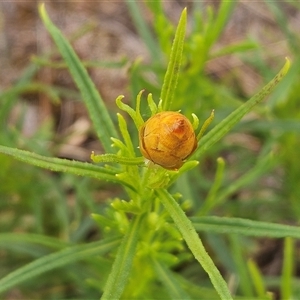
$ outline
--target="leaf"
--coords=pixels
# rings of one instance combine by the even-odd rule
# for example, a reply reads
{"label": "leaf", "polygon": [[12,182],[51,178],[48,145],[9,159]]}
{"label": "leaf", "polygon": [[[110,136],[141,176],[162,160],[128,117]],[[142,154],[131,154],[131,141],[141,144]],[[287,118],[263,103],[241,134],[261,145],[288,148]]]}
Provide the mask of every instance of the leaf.
{"label": "leaf", "polygon": [[9,248],[12,244],[16,243],[20,244],[21,243],[27,243],[40,245],[56,249],[60,249],[66,247],[67,245],[66,243],[56,238],[50,237],[44,235],[27,233],[26,234],[8,233],[1,233],[0,236],[0,247]]}
{"label": "leaf", "polygon": [[117,253],[116,258],[113,264],[112,270],[106,283],[103,294],[101,298],[102,300],[119,299],[122,293],[129,278],[129,274],[131,269],[137,245],[139,232],[141,228],[141,222],[142,218],[140,214],[131,221],[130,227],[123,239]]}
{"label": "leaf", "polygon": [[174,198],[169,194],[167,190],[163,189],[157,189],[156,193],[159,199],[165,207],[168,212],[181,233],[184,239],[194,256],[198,261],[207,273],[215,289],[219,295],[223,300],[228,300],[232,299],[230,292],[225,281],[222,277],[219,271],[214,264],[214,263],[206,251],[193,225],[187,217],[184,212]]}
{"label": "leaf", "polygon": [[295,247],[293,239],[289,237],[288,236],[285,240],[284,247],[284,254],[282,270],[281,282],[280,286],[281,286],[280,290],[282,297],[282,299],[292,299],[293,297],[292,283],[293,279],[293,275],[295,272],[296,261],[295,258]]}
{"label": "leaf", "polygon": [[290,67],[290,61],[286,58],[286,63],[276,76],[258,93],[234,111],[228,116],[224,119],[205,135],[201,140],[198,148],[190,158],[200,158],[207,150],[227,133],[237,123],[241,120],[243,116],[247,114],[255,105],[262,101],[265,97],[271,93],[278,84],[286,75]]}
{"label": "leaf", "polygon": [[250,236],[271,237],[275,238],[292,237],[300,239],[300,228],[295,226],[285,225],[251,220],[239,218],[233,218],[219,217],[214,216],[210,217],[194,217],[190,218],[194,226],[197,231],[202,231],[220,233],[231,233],[229,234],[235,233]]}
{"label": "leaf", "polygon": [[156,260],[154,260],[154,266],[157,274],[160,281],[165,287],[171,298],[172,299],[183,299],[187,300],[190,299],[189,295],[182,289],[177,279],[171,271],[165,266]]}
{"label": "leaf", "polygon": [[54,171],[59,172],[64,172],[81,176],[85,176],[117,183],[124,185],[134,190],[136,189],[125,181],[121,179],[112,171],[108,169],[87,163],[76,161],[72,161],[65,159],[55,158],[43,156],[27,151],[8,147],[0,145],[0,153],[6,154],[26,163]]}
{"label": "leaf", "polygon": [[140,10],[137,2],[139,2],[140,1],[130,0],[126,0],[127,6],[139,35],[143,40],[147,47],[149,51],[153,61],[161,60],[161,54],[160,49],[157,43],[157,42],[153,36],[151,30],[149,29],[144,17],[143,16]]}
{"label": "leaf", "polygon": [[162,110],[167,111],[165,110],[170,110],[172,102],[174,97],[175,91],[177,84],[182,57],[183,48],[184,44],[185,33],[187,18],[187,11],[185,8],[182,12],[178,25],[172,47],[170,58],[164,80],[161,92],[160,99],[162,99]]}
{"label": "leaf", "polygon": [[244,245],[239,238],[239,236],[235,234],[230,234],[229,237],[231,253],[232,253],[232,258],[234,262],[235,272],[239,277],[239,288],[242,294],[248,298],[249,299],[253,299],[255,294],[251,283],[251,279],[248,271],[247,262],[245,261],[244,250]]}
{"label": "leaf", "polygon": [[0,293],[4,292],[13,287],[27,280],[42,274],[46,272],[66,265],[95,255],[99,255],[107,252],[112,249],[118,245],[120,241],[120,237],[113,237],[100,241],[78,246],[67,247],[67,248],[55,253],[53,253],[38,259],[12,272],[1,279],[0,280]]}
{"label": "leaf", "polygon": [[236,3],[237,2],[233,1],[222,0],[219,7],[217,15],[213,15],[211,11],[211,17],[207,27],[206,34],[205,43],[207,48],[209,49],[217,40],[221,33],[224,29],[227,23],[231,16]]}
{"label": "leaf", "polygon": [[105,162],[114,162],[126,165],[142,165],[146,162],[145,161],[144,157],[128,157],[111,154],[95,155],[93,152],[91,156],[92,161],[96,163]]}
{"label": "leaf", "polygon": [[[251,278],[257,295],[263,299],[265,298],[267,294],[266,289],[264,283],[263,276],[254,260],[250,259],[249,261],[248,259],[248,267]],[[284,299],[291,299],[289,298],[281,298]]]}
{"label": "leaf", "polygon": [[129,201],[121,200],[117,198],[111,204],[112,207],[117,211],[123,211],[129,213],[135,214],[139,214],[141,213],[141,209],[137,204],[135,201],[131,200]]}
{"label": "leaf", "polygon": [[72,76],[80,91],[83,99],[86,105],[95,128],[97,135],[101,142],[106,152],[111,152],[111,137],[118,137],[118,135],[104,103],[94,84],[88,74],[81,61],[72,48],[70,44],[64,37],[58,28],[51,21],[45,9],[45,5],[40,3],[39,8],[40,15],[45,26],[52,37],[66,63]]}
{"label": "leaf", "polygon": [[1,105],[0,116],[0,122],[3,122],[3,124],[6,124],[6,120],[8,115],[18,99],[19,94],[33,79],[38,69],[37,65],[31,64],[25,69],[25,70],[18,81],[16,82],[14,86],[9,89],[5,91],[1,91],[0,96]]}

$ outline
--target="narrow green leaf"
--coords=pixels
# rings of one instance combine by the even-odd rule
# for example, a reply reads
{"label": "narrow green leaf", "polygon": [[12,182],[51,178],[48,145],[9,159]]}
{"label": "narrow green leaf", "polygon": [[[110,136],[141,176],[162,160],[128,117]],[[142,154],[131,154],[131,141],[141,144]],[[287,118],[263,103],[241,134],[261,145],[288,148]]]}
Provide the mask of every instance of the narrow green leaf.
{"label": "narrow green leaf", "polygon": [[[116,68],[118,69],[124,67],[128,62],[126,58],[125,57],[116,62],[104,61],[100,61],[96,60],[90,61],[82,61],[83,66],[86,68],[92,67],[95,68]],[[31,60],[35,63],[41,66],[44,66],[57,69],[64,69],[68,67],[66,63],[64,61],[60,62],[50,60],[42,57],[34,56]]]}
{"label": "narrow green leaf", "polygon": [[72,48],[70,44],[64,37],[58,28],[51,21],[45,9],[44,4],[39,4],[39,11],[43,22],[48,31],[51,35],[57,46],[69,69],[69,70],[81,93],[89,112],[89,114],[93,122],[97,135],[102,143],[106,152],[111,152],[111,142],[110,138],[118,136],[107,109],[101,97],[92,81],[82,63]]}
{"label": "narrow green leaf", "polygon": [[286,75],[290,67],[290,62],[287,58],[285,65],[273,79],[258,93],[234,111],[227,117],[218,124],[201,139],[198,149],[195,152],[190,158],[198,158],[204,153],[214,144],[220,139],[237,123],[241,120],[243,116],[247,114],[252,108],[254,106],[263,100],[266,96],[270,94],[278,84]]}
{"label": "narrow green leaf", "polygon": [[128,201],[123,200],[116,198],[118,199],[113,200],[113,201],[111,204],[112,207],[117,211],[122,211],[127,213],[140,214],[142,210],[141,209],[141,208],[136,202],[132,200]]}
{"label": "narrow green leaf", "polygon": [[251,280],[250,276],[248,272],[248,268],[245,260],[243,250],[244,250],[244,246],[240,239],[238,235],[234,234],[230,234],[229,237],[231,249],[232,257],[234,261],[234,264],[236,268],[236,272],[238,275],[239,279],[239,283],[242,294],[250,299],[254,299],[254,294],[253,287],[251,284]]}
{"label": "narrow green leaf", "polygon": [[[183,274],[177,273],[173,274],[174,277],[174,274],[180,284],[184,289],[184,290],[188,291],[192,298],[192,299],[215,300],[219,299],[219,297],[216,291],[211,287],[207,287],[207,286],[208,285],[204,284],[203,285],[198,282],[193,280],[193,281],[189,278],[183,276]],[[243,300],[241,299],[235,298],[237,299],[235,300]]]}
{"label": "narrow green leaf", "polygon": [[121,244],[119,248],[110,274],[105,286],[103,295],[102,295],[101,299],[105,300],[118,299],[120,298],[129,278],[129,275],[131,270],[134,257],[138,241],[139,232],[141,228],[142,217],[143,216],[139,215],[134,217],[126,234],[123,239]]}
{"label": "narrow green leaf", "polygon": [[205,45],[209,48],[214,44],[224,29],[226,24],[229,19],[236,4],[236,1],[232,1],[222,0],[220,4],[220,6],[217,15],[212,17],[206,32]]}
{"label": "narrow green leaf", "polygon": [[296,266],[294,255],[295,255],[294,250],[294,242],[292,238],[288,237],[285,239],[284,248],[283,265],[282,269],[281,284],[281,298],[284,299],[292,299],[292,283],[294,270],[295,264]]}
{"label": "narrow green leaf", "polygon": [[[263,276],[260,271],[259,268],[255,262],[251,259],[249,259],[248,262],[248,267],[252,280],[255,290],[258,296],[265,299],[266,293],[265,285],[263,280]],[[284,299],[288,299],[286,298],[281,298]]]}
{"label": "narrow green leaf", "polygon": [[175,93],[175,89],[177,85],[182,57],[184,42],[186,26],[187,18],[187,12],[186,7],[182,13],[178,24],[173,43],[170,58],[164,80],[162,88],[160,97],[162,100],[162,109],[165,111],[170,109],[173,99]]}
{"label": "narrow green leaf", "polygon": [[294,52],[292,53],[298,54],[299,48],[299,37],[296,31],[291,30],[291,26],[288,25],[289,17],[282,8],[281,4],[279,1],[278,3],[271,1],[265,1],[267,6],[268,6],[269,10],[273,15],[276,21],[276,23],[282,31],[283,32],[287,42],[289,43],[290,49]]}
{"label": "narrow green leaf", "polygon": [[[122,110],[128,113],[134,122],[136,126],[138,129],[144,124],[144,120],[143,120],[139,110],[135,110],[130,106],[122,102],[122,100],[124,97],[125,96],[121,95],[117,97],[116,102],[117,106]],[[140,105],[138,104],[139,102],[143,91],[144,90],[140,91],[137,97],[137,105]]]}
{"label": "narrow green leaf", "polygon": [[0,247],[9,248],[12,244],[16,243],[20,244],[21,243],[27,243],[39,245],[56,249],[60,249],[66,247],[67,243],[60,240],[59,239],[50,237],[43,235],[27,233],[26,234],[8,233],[1,233],[0,236]]}
{"label": "narrow green leaf", "polygon": [[119,178],[118,178],[114,172],[108,169],[87,163],[76,161],[72,161],[65,159],[55,158],[42,156],[31,152],[8,147],[0,145],[0,153],[2,153],[13,157],[18,160],[43,168],[58,172],[64,172],[81,176],[85,176],[94,178],[113,182],[125,185],[131,189],[135,190],[135,188]]}
{"label": "narrow green leaf", "polygon": [[131,0],[126,0],[127,6],[132,17],[132,19],[139,34],[139,35],[143,40],[149,50],[151,56],[153,61],[157,61],[161,59],[161,53],[158,44],[154,38],[151,31],[148,27],[147,23],[146,23],[144,18],[143,15],[139,9],[138,4],[139,1]]}
{"label": "narrow green leaf", "polygon": [[224,174],[225,162],[223,158],[219,157],[217,160],[217,168],[214,181],[205,200],[203,205],[198,212],[197,215],[201,216],[202,215],[206,215],[210,210],[216,203],[218,199],[217,194],[220,188],[221,184],[223,180]]}
{"label": "narrow green leaf", "polygon": [[219,217],[213,216],[211,217],[194,217],[190,218],[194,226],[197,231],[202,231],[219,233],[223,234],[228,233],[235,233],[250,236],[273,237],[275,238],[292,237],[300,239],[300,228],[296,226],[285,225],[258,221],[251,220],[238,218],[233,218]]}
{"label": "narrow green leaf", "polygon": [[203,216],[208,214],[213,208],[224,203],[229,197],[235,193],[240,189],[248,185],[253,185],[262,175],[266,173],[270,170],[277,164],[277,160],[272,153],[264,155],[258,158],[255,164],[251,170],[244,174],[229,185],[220,190],[213,202],[207,203],[205,202],[199,213]]}
{"label": "narrow green leaf", "polygon": [[91,158],[95,163],[106,162],[113,162],[122,164],[127,165],[141,165],[145,163],[145,161],[144,157],[126,157],[113,154],[94,155],[92,152]]}
{"label": "narrow green leaf", "polygon": [[214,111],[213,109],[210,115],[204,122],[200,130],[200,131],[197,136],[197,141],[199,141],[202,137],[206,131],[209,125],[210,125],[214,118]]}
{"label": "narrow green leaf", "polygon": [[243,41],[239,43],[235,43],[228,45],[218,50],[212,54],[210,56],[211,59],[235,53],[240,53],[244,51],[254,50],[255,49],[259,48],[259,45],[256,43],[252,41]]}
{"label": "narrow green leaf", "polygon": [[113,237],[100,241],[78,246],[72,246],[55,253],[53,253],[38,259],[12,272],[1,279],[0,280],[0,293],[4,292],[13,287],[29,279],[31,279],[46,272],[66,265],[96,255],[103,254],[116,247],[120,241],[120,238]]}
{"label": "narrow green leaf", "polygon": [[32,81],[25,84],[21,84],[14,86],[6,91],[5,91],[0,95],[2,99],[10,98],[11,97],[17,97],[20,95],[24,93],[35,93],[40,92],[44,93],[51,98],[51,100],[55,103],[59,103],[58,90],[51,86],[37,82]]}
{"label": "narrow green leaf", "polygon": [[162,264],[160,263],[156,260],[153,261],[156,272],[160,281],[165,287],[171,298],[172,299],[183,299],[187,300],[190,299],[189,295],[182,289],[177,279],[169,269]]}
{"label": "narrow green leaf", "polygon": [[135,157],[135,153],[134,148],[132,141],[132,139],[128,130],[127,124],[124,118],[121,114],[118,113],[117,116],[118,118],[120,131],[122,135],[125,145],[127,146],[129,157]]}
{"label": "narrow green leaf", "polygon": [[1,107],[0,114],[0,122],[4,124],[6,123],[7,117],[9,113],[14,106],[15,103],[18,99],[19,94],[22,89],[32,81],[34,76],[38,70],[38,67],[34,64],[30,64],[25,70],[22,74],[19,80],[15,83],[13,87],[5,91],[0,93],[0,103]]}
{"label": "narrow green leaf", "polygon": [[232,297],[225,281],[221,275],[219,271],[214,264],[212,260],[206,251],[193,225],[174,198],[169,194],[167,190],[163,189],[157,189],[156,193],[175,223],[182,235],[185,241],[193,254],[207,273],[215,289],[219,295],[221,299],[226,300],[232,299]]}

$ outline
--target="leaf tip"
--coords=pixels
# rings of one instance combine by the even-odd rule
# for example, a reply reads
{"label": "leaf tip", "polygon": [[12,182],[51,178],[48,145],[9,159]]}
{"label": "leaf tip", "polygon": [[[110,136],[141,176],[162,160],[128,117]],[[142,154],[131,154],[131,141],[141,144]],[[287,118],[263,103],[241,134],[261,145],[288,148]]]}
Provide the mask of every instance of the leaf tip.
{"label": "leaf tip", "polygon": [[96,152],[92,151],[90,157],[90,158],[94,163],[95,161],[95,153]]}
{"label": "leaf tip", "polygon": [[186,23],[187,17],[187,7],[185,7],[182,12],[181,14],[179,23],[183,22]]}
{"label": "leaf tip", "polygon": [[220,165],[224,166],[225,164],[225,159],[224,161],[223,157],[218,157],[217,159],[217,163]]}
{"label": "leaf tip", "polygon": [[285,63],[284,67],[283,68],[284,73],[286,74],[290,68],[291,64],[291,62],[289,58],[290,57],[285,57],[286,62]]}
{"label": "leaf tip", "polygon": [[47,15],[45,7],[45,3],[43,2],[42,2],[38,4],[38,7],[39,13],[43,20],[44,18],[45,20],[46,15]]}

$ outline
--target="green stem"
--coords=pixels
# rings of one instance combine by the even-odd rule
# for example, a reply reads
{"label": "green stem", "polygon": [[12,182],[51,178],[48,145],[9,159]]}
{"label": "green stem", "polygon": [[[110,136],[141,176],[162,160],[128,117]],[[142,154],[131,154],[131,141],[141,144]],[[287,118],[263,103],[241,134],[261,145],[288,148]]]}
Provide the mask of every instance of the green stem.
{"label": "green stem", "polygon": [[187,12],[186,7],[182,12],[177,28],[174,39],[171,52],[170,58],[164,80],[161,92],[160,98],[163,102],[162,107],[163,111],[168,110],[172,107],[171,106],[175,92],[175,89],[177,84],[182,57],[183,48],[184,44],[185,33],[187,18]]}
{"label": "green stem", "polygon": [[121,156],[113,154],[109,154],[95,155],[92,151],[91,158],[94,163],[103,163],[110,162],[122,164],[127,165],[143,165],[145,162],[145,158],[143,157],[129,157]]}
{"label": "green stem", "polygon": [[141,224],[143,219],[142,215],[137,215],[131,221],[130,226],[126,234],[123,239],[121,244],[118,250],[111,272],[106,283],[103,294],[101,298],[103,300],[119,299],[127,283],[132,266],[138,241],[139,233],[142,227]]}

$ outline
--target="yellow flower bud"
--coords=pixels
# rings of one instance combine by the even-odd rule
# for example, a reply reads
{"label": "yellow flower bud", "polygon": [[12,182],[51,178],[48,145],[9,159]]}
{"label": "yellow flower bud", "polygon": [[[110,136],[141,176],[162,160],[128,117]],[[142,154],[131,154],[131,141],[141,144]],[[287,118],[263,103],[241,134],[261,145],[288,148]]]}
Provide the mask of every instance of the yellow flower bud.
{"label": "yellow flower bud", "polygon": [[179,169],[183,164],[184,160],[188,158],[193,153],[197,147],[197,140],[191,123],[185,116],[177,112],[170,111],[166,111],[157,114],[148,119],[141,128],[139,134],[139,142],[140,150],[144,157],[157,164],[167,169],[174,170]]}

